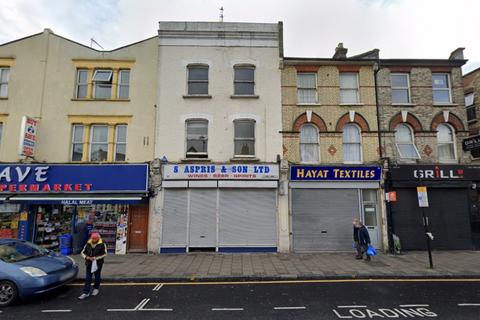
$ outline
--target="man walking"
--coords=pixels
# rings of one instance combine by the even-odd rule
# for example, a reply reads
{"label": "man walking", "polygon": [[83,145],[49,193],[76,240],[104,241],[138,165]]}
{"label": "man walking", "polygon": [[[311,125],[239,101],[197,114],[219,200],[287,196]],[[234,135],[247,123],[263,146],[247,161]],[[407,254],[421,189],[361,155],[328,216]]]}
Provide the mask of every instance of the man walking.
{"label": "man walking", "polygon": [[[103,265],[105,256],[107,255],[107,249],[106,245],[101,238],[99,233],[92,233],[90,238],[81,253],[82,257],[85,259],[86,269],[85,285],[84,286],[83,292],[79,299],[83,300],[91,295],[94,296],[98,295],[101,279],[101,272]],[[92,274],[94,274],[95,279],[93,292],[91,290]]]}
{"label": "man walking", "polygon": [[357,253],[356,258],[359,259],[363,259],[363,254],[365,254],[366,258],[367,262],[368,261],[372,260],[368,253],[368,246],[369,246],[371,242],[369,234],[367,229],[359,219],[354,219],[354,240],[356,245]]}

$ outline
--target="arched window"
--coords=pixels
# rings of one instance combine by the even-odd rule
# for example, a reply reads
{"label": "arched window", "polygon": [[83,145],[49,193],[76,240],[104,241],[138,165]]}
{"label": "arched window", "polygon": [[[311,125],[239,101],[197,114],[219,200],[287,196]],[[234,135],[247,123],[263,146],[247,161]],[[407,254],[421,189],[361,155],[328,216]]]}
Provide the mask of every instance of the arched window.
{"label": "arched window", "polygon": [[319,162],[319,145],[318,128],[311,124],[306,124],[301,127],[300,132],[300,156],[301,162],[308,163],[314,163]]}
{"label": "arched window", "polygon": [[447,124],[443,123],[438,125],[437,130],[437,141],[438,157],[440,161],[451,161],[456,159],[455,140],[455,135],[453,130],[451,126]]}
{"label": "arched window", "polygon": [[414,143],[414,137],[412,129],[408,125],[401,123],[396,126],[395,131],[395,141],[397,150],[401,158],[408,159],[420,159],[419,153]]}
{"label": "arched window", "polygon": [[356,125],[352,124],[346,124],[343,130],[343,155],[345,163],[362,163],[361,138],[361,134],[360,130]]}

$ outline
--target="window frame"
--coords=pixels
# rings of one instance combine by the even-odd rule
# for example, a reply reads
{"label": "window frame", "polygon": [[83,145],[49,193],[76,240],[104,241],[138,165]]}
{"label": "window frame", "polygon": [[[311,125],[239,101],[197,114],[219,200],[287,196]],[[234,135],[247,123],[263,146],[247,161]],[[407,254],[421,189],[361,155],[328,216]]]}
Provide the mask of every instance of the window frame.
{"label": "window frame", "polygon": [[[476,110],[475,99],[475,93],[473,92],[471,92],[464,95],[466,112],[467,114],[467,120],[468,122],[472,122],[477,120]],[[472,103],[467,105],[467,96],[471,96],[472,98]],[[470,118],[469,110],[473,110],[473,118]]]}
{"label": "window frame", "polygon": [[[407,105],[412,103],[411,96],[411,91],[410,74],[406,72],[393,72],[395,73],[390,73],[391,89],[391,97],[392,105],[401,105],[405,104]],[[393,90],[406,90],[407,92],[408,97],[407,102],[394,102],[393,99]],[[392,76],[406,76],[407,82],[407,87],[394,87],[393,85]]]}
{"label": "window frame", "polygon": [[[92,78],[92,88],[93,86],[92,94],[92,98],[95,100],[112,100],[113,80],[114,69],[110,69],[98,68],[100,69],[95,69]],[[105,98],[100,98],[96,97],[96,90],[97,84],[100,86],[109,86],[110,88],[110,96]],[[104,71],[109,71],[110,73],[110,80],[106,81],[103,81],[95,80],[95,78],[98,72],[102,72]]]}
{"label": "window frame", "polygon": [[[119,69],[118,72],[118,76],[117,93],[117,97],[115,97],[119,100],[126,100],[130,99],[130,85],[131,73],[131,69]],[[128,80],[129,78],[129,80],[127,84],[122,84],[122,75],[124,72],[128,72],[129,74]],[[128,88],[128,93],[126,97],[120,97],[120,92],[122,87],[124,87]]]}
{"label": "window frame", "polygon": [[[89,142],[89,152],[88,156],[89,162],[108,162],[109,142],[109,125],[107,124],[93,124],[89,126],[90,133]],[[104,145],[106,144],[107,146],[107,156],[106,160],[92,160],[92,149],[93,145]],[[106,127],[107,131],[107,138],[106,143],[103,143],[93,142],[93,132],[95,127]]]}
{"label": "window frame", "polygon": [[[236,96],[255,96],[256,94],[256,84],[255,80],[256,76],[256,69],[255,65],[249,64],[238,64],[233,66],[233,72],[234,70],[233,79],[233,95]],[[236,80],[236,77],[235,79],[237,69],[248,69],[253,70],[253,78],[250,82],[250,80]],[[252,84],[253,92],[251,93],[246,94],[238,93],[236,91],[236,84],[239,83],[243,83]]]}
{"label": "window frame", "polygon": [[[438,105],[451,104],[453,103],[452,94],[452,90],[451,75],[450,73],[440,72],[436,72],[432,73],[432,101],[434,105]],[[433,77],[437,75],[446,75],[447,77],[448,88],[434,88],[433,85]],[[448,91],[449,97],[449,101],[447,102],[436,102],[434,92],[437,91]]]}
{"label": "window frame", "polygon": [[[355,123],[348,123],[343,127],[342,134],[342,143],[343,159],[343,163],[346,164],[362,164],[363,162],[363,148],[362,131],[360,127]],[[360,156],[358,161],[346,161],[345,158],[345,144],[359,144],[360,146],[359,151],[360,149]],[[354,143],[350,142],[345,143],[344,138],[344,132],[346,127],[347,127],[350,126],[354,127],[358,130],[359,136],[359,141],[358,143]]]}
{"label": "window frame", "polygon": [[[339,75],[339,80],[340,100],[340,105],[351,105],[360,104],[360,95],[359,90],[360,86],[359,81],[359,72],[340,72]],[[356,78],[356,88],[350,87],[344,88],[346,87],[342,87],[342,83],[341,79],[342,75],[346,75],[349,74],[351,75],[354,74]],[[356,94],[356,101],[354,102],[342,102],[342,91],[353,91],[351,90],[355,90]]]}
{"label": "window frame", "polygon": [[[208,138],[209,120],[207,119],[188,119],[186,120],[185,121],[185,158],[208,158]],[[189,139],[188,136],[188,125],[191,123],[196,123],[194,122],[200,123],[198,122],[206,123],[207,132],[205,142],[206,140],[205,147],[205,152],[189,152],[188,149],[188,144],[189,140],[199,140],[197,139]]]}
{"label": "window frame", "polygon": [[[415,143],[415,134],[412,128],[408,124],[404,123],[400,123],[396,126],[395,131],[395,145],[398,153],[400,157],[400,159],[410,160],[414,160],[421,159],[421,156]],[[397,139],[397,129],[399,126],[403,126],[407,128],[408,129],[410,133],[411,141],[407,143],[408,142],[399,142]],[[402,156],[399,145],[412,145],[417,155],[417,157],[406,157]]]}
{"label": "window frame", "polygon": [[[300,161],[301,163],[310,164],[320,163],[321,162],[320,143],[320,137],[319,130],[317,126],[311,123],[304,123],[300,128],[299,146],[300,148]],[[304,144],[311,145],[315,144],[316,148],[317,156],[318,160],[308,161],[303,160],[302,157],[302,145],[306,145]],[[312,127],[315,129],[317,141],[316,143],[312,142],[306,143],[307,142],[302,142],[302,128],[309,126],[307,127]]]}
{"label": "window frame", "polygon": [[[84,148],[85,147],[84,142],[85,129],[88,127],[83,124],[79,123],[74,123],[76,124],[72,124],[72,129],[71,146],[70,161],[75,162],[80,162],[83,160]],[[74,160],[75,145],[81,145],[82,155],[80,159],[81,160]],[[82,135],[80,141],[75,141],[75,134],[76,130],[74,129],[77,127],[82,127]]]}
{"label": "window frame", "polygon": [[[318,88],[318,73],[316,72],[297,72],[297,84],[296,82],[297,90],[297,104],[300,105],[306,105],[317,104],[319,103]],[[315,81],[315,87],[300,87],[299,80],[299,76],[302,75],[314,75]],[[315,101],[311,102],[301,102],[299,96],[300,98],[299,94],[300,90],[314,90],[315,94]]]}
{"label": "window frame", "polygon": [[[10,72],[10,67],[6,67],[0,66],[0,89],[2,85],[6,87],[6,94],[3,96],[0,95],[0,99],[1,98],[5,99],[8,98],[9,92]],[[2,76],[5,71],[7,72],[7,78],[6,82],[2,82]],[[1,89],[0,91],[1,93]]]}
{"label": "window frame", "polygon": [[[88,75],[88,69],[84,68],[78,68],[76,73],[75,90],[75,99],[88,99],[88,80],[89,82]],[[79,87],[81,86],[85,86],[86,90],[85,95],[84,97],[79,97]],[[86,82],[84,83],[80,83],[80,73],[82,72],[86,72]]]}
{"label": "window frame", "polygon": [[[127,135],[128,125],[119,123],[120,124],[116,124],[114,129],[115,131],[114,149],[113,152],[114,152],[113,157],[113,161],[116,162],[126,162],[127,160]],[[119,145],[124,145],[125,147],[125,159],[123,160],[118,160],[117,157],[117,149]],[[118,128],[121,127],[125,127],[125,141],[123,142],[119,142],[118,139],[118,135],[119,131]]]}
{"label": "window frame", "polygon": [[[234,138],[233,153],[235,158],[255,158],[256,156],[256,121],[253,119],[235,119],[233,122],[234,128],[233,132]],[[245,123],[249,123],[253,124],[253,137],[237,137],[236,133],[237,129],[236,128],[236,124],[241,123]],[[237,142],[241,142],[242,141],[248,141],[252,142],[253,140],[253,154],[245,155],[240,154],[236,154],[235,149],[236,151],[236,146]]]}
{"label": "window frame", "polygon": [[[210,76],[209,72],[210,66],[207,64],[203,64],[197,63],[199,64],[190,64],[186,66],[187,76],[187,86],[186,91],[187,91],[186,95],[189,96],[209,96],[210,92],[209,84]],[[205,80],[190,80],[190,69],[192,69],[193,68],[198,68],[207,69],[207,79]],[[190,83],[206,83],[207,85],[207,92],[205,93],[190,93]]]}
{"label": "window frame", "polygon": [[[443,122],[439,124],[436,129],[437,133],[436,136],[437,142],[436,140],[437,152],[437,157],[439,162],[444,163],[456,163],[458,159],[456,140],[456,133],[454,128],[448,123]],[[440,144],[448,144],[453,145],[453,159],[442,159],[440,158],[439,147]],[[441,126],[446,126],[450,131],[452,135],[452,141],[450,142],[440,141],[439,138],[439,132],[438,128]]]}

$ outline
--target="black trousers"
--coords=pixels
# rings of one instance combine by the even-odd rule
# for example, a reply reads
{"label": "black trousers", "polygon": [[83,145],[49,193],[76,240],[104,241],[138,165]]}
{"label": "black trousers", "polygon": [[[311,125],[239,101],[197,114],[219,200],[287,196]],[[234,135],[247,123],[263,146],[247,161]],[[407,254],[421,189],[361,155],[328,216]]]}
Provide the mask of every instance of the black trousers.
{"label": "black trousers", "polygon": [[97,260],[97,265],[98,269],[93,274],[91,271],[92,266],[92,262],[88,262],[86,266],[86,272],[85,283],[83,293],[88,294],[90,294],[91,290],[91,284],[94,276],[95,280],[94,282],[94,286],[95,290],[100,288],[101,278],[101,272],[103,265],[103,263],[98,263],[98,261]]}
{"label": "black trousers", "polygon": [[367,257],[368,255],[367,251],[368,249],[368,245],[363,245],[356,242],[356,245],[357,257],[363,257],[364,252]]}

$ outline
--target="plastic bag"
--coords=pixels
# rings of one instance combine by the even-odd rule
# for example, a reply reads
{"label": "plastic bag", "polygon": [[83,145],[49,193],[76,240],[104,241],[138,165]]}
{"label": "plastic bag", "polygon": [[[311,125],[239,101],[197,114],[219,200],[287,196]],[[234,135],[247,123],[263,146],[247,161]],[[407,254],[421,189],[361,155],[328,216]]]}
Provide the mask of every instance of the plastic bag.
{"label": "plastic bag", "polygon": [[91,273],[93,273],[97,271],[98,269],[97,261],[95,260],[93,260],[91,268]]}
{"label": "plastic bag", "polygon": [[370,256],[376,256],[377,254],[376,250],[373,246],[369,245],[367,250],[367,254]]}

